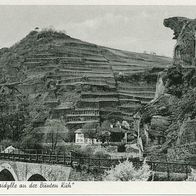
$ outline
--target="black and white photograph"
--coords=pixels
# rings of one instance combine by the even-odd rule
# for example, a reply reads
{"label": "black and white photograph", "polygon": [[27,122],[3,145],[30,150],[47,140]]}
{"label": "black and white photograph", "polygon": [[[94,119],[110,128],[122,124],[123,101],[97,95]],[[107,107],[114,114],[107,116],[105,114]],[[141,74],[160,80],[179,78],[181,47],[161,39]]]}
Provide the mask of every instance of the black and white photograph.
{"label": "black and white photograph", "polygon": [[69,5],[0,5],[0,181],[40,181],[44,187],[44,181],[64,181],[68,182],[83,181],[101,181],[105,182],[124,181],[170,181],[196,181],[196,5]]}

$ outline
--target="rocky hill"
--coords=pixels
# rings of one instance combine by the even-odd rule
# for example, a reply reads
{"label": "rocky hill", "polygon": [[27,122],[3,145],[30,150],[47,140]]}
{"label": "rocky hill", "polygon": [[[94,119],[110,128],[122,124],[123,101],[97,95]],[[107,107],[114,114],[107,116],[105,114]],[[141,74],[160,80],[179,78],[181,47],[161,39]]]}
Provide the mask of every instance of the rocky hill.
{"label": "rocky hill", "polygon": [[63,33],[52,30],[33,30],[22,40],[9,48],[4,48],[0,50],[0,67],[1,71],[0,80],[1,95],[2,99],[0,108],[2,112],[9,114],[21,107],[21,111],[26,109],[25,102],[31,109],[27,116],[31,113],[29,119],[34,129],[44,130],[46,119],[63,119],[67,128],[74,131],[89,122],[94,122],[99,123],[105,119],[109,119],[114,122],[126,120],[131,126],[133,122],[133,115],[140,107],[145,105],[151,101],[154,97],[158,73],[163,70],[172,63],[171,59],[166,57],[154,55],[136,53],[113,49],[85,42],[71,37]]}
{"label": "rocky hill", "polygon": [[174,35],[173,39],[175,39],[178,41],[177,42],[174,49],[174,60],[177,61],[182,61],[179,63],[183,63],[183,66],[192,66],[196,65],[195,62],[195,53],[196,55],[195,48],[195,41],[196,32],[195,34],[196,28],[196,20],[194,19],[190,19],[183,17],[171,17],[173,18],[166,19],[164,20],[164,24],[165,26],[170,28],[174,31]]}
{"label": "rocky hill", "polygon": [[177,41],[174,51],[174,60],[172,65],[159,74],[159,78],[157,84],[156,94],[155,98],[152,102],[141,109],[137,114],[139,124],[138,126],[141,132],[141,136],[143,140],[145,148],[145,152],[148,156],[157,160],[157,156],[160,155],[165,160],[166,158],[171,161],[195,161],[196,153],[195,149],[196,135],[196,67],[195,63],[196,47],[195,40],[196,24],[196,20],[179,17],[164,19],[164,25],[174,30],[174,37]]}

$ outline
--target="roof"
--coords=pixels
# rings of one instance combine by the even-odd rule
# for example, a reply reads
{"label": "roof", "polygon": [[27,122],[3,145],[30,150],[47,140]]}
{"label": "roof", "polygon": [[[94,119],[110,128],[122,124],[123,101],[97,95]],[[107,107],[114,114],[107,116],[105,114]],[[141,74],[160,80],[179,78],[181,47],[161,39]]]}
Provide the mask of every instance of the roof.
{"label": "roof", "polygon": [[18,149],[13,147],[14,146],[8,146],[7,148],[0,152],[3,153],[22,153],[22,151]]}
{"label": "roof", "polygon": [[122,128],[116,127],[113,128],[109,131],[115,133],[120,133],[120,132],[124,133],[128,132],[128,131]]}
{"label": "roof", "polygon": [[78,129],[73,133],[82,133],[82,129]]}

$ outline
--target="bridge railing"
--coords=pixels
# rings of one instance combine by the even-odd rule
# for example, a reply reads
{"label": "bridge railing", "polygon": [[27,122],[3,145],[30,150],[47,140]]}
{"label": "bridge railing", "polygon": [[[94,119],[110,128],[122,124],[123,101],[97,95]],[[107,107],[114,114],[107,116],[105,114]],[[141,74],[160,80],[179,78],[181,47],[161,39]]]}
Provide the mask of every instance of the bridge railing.
{"label": "bridge railing", "polygon": [[[11,153],[3,152],[0,153],[0,159],[5,160],[16,161],[34,163],[58,164],[75,167],[84,167],[88,169],[93,169],[98,168],[103,170],[108,169],[126,160],[126,158],[120,159],[109,159],[101,158],[83,157],[73,153],[44,153],[43,150],[41,154],[36,151],[36,153],[26,153],[16,152],[16,151]],[[188,175],[191,171],[191,167],[196,167],[196,165],[190,165],[186,163],[166,162],[150,161],[146,161],[147,163],[150,167],[152,171],[159,172],[163,172],[167,173],[168,179],[170,179],[170,174],[173,173],[178,173],[185,174],[187,178],[189,176]],[[143,162],[138,160],[134,160],[131,158],[128,160],[131,161],[136,168],[140,167],[143,163]]]}
{"label": "bridge railing", "polygon": [[[168,175],[169,177],[170,173],[182,173],[186,174],[187,177],[190,172],[191,172],[191,167],[196,167],[196,165],[191,165],[187,163],[183,162],[169,162],[151,161],[146,161],[146,162],[150,167],[152,171],[161,172],[166,172]],[[127,160],[127,158],[123,158],[119,159],[120,158],[111,159],[97,158],[85,157],[81,157],[81,155],[77,153],[73,152],[72,153],[72,161],[78,160],[76,161],[80,163],[80,165],[84,164],[88,165],[88,169],[90,167],[109,168],[118,164],[123,161]],[[142,166],[143,162],[144,161],[140,161],[133,158],[129,158],[128,160],[132,162],[134,166],[134,167],[138,168]]]}
{"label": "bridge railing", "polygon": [[21,153],[15,152],[9,153],[1,152],[0,155],[0,159],[6,160],[17,161],[27,162],[34,163],[40,163],[57,164],[65,164],[70,165],[71,161],[71,156],[67,154],[60,154],[56,153],[56,154],[51,153],[47,154],[41,153]]}

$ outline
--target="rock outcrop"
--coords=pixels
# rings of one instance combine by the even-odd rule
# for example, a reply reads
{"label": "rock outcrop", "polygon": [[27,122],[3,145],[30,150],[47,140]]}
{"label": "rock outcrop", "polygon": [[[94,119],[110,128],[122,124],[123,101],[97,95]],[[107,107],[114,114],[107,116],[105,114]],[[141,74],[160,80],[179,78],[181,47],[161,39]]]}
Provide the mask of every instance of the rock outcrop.
{"label": "rock outcrop", "polygon": [[165,26],[170,28],[174,31],[174,35],[173,39],[175,39],[178,41],[177,42],[174,49],[174,61],[176,61],[176,63],[180,63],[184,66],[195,66],[196,45],[196,20],[182,17],[173,17],[164,20],[164,24]]}
{"label": "rock outcrop", "polygon": [[[177,41],[174,56],[173,65],[167,68],[159,74],[155,96],[154,100],[153,100],[138,112],[141,121],[140,125],[140,129],[144,145],[144,150],[149,157],[157,159],[158,156],[162,156],[171,160],[179,160],[183,161],[188,160],[193,156],[195,152],[190,150],[196,140],[195,134],[196,128],[196,77],[195,54],[195,34],[196,20],[192,20],[180,17],[174,17],[164,20],[164,25],[174,30],[174,37]],[[189,150],[188,154],[180,152],[187,152],[187,148]],[[190,144],[190,148],[186,146]],[[172,155],[176,154],[176,156]],[[179,155],[183,154],[183,156]]]}

